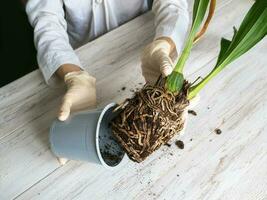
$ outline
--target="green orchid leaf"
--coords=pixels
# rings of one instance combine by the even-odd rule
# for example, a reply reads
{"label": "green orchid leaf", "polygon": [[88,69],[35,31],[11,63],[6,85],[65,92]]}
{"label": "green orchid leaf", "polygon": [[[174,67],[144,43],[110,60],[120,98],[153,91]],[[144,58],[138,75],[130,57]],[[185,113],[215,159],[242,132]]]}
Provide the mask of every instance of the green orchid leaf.
{"label": "green orchid leaf", "polygon": [[233,29],[234,33],[233,38],[236,36],[237,32],[237,29],[234,25]]}
{"label": "green orchid leaf", "polygon": [[218,63],[219,63],[223,56],[224,56],[228,49],[231,44],[231,41],[228,40],[224,38],[222,38],[221,41],[221,47],[217,62]]}
{"label": "green orchid leaf", "polygon": [[[182,74],[186,61],[187,61],[193,46],[194,39],[204,19],[207,9],[210,0],[195,0],[193,10],[193,20],[191,29],[188,37],[186,41],[185,46],[180,57],[179,58],[177,63],[172,74],[171,75],[167,77],[167,82],[166,86],[169,91],[174,91],[172,92],[178,91],[182,88],[183,82],[183,78],[181,78],[180,74]],[[174,76],[178,75],[177,76],[177,77]]]}
{"label": "green orchid leaf", "polygon": [[222,38],[221,45],[221,49],[218,58],[217,62],[213,70],[201,81],[196,85],[190,88],[189,98],[193,98],[208,82],[210,80],[232,62],[248,51],[252,48],[266,36],[267,32],[267,0],[257,0],[248,12],[245,17],[240,26],[238,30],[234,29],[234,35],[232,41],[227,40]]}
{"label": "green orchid leaf", "polygon": [[210,0],[195,0],[194,4],[193,13],[193,21],[191,31],[192,32],[194,33],[194,37],[195,36],[201,25],[204,19],[207,9],[208,5]]}

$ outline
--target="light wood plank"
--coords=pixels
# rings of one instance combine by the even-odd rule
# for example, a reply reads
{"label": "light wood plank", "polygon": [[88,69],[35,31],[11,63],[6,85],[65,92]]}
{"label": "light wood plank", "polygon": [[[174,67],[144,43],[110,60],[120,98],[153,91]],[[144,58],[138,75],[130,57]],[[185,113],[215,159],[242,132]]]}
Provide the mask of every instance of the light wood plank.
{"label": "light wood plank", "polygon": [[[267,108],[266,100],[267,100],[266,90],[263,86],[267,84],[266,74],[267,70],[264,66],[267,60],[261,54],[256,62],[253,57],[261,52],[265,52],[267,49],[266,42],[245,57],[234,64],[238,67],[227,70],[213,81],[218,84],[205,89],[202,95],[202,103],[196,109],[198,116],[190,118],[186,134],[181,138],[186,144],[185,150],[180,150],[174,145],[170,148],[164,147],[142,164],[138,165],[130,162],[121,171],[109,172],[95,166],[72,161],[65,166],[57,170],[48,177],[23,194],[19,199],[48,199],[52,198],[67,199],[85,199],[89,197],[96,199],[193,199],[265,199],[267,194],[266,190],[267,186],[266,178],[267,172],[266,166],[267,162],[266,150],[267,146],[266,124]],[[216,135],[213,130],[218,127],[222,129],[222,135]],[[246,78],[253,73],[253,77]]]}

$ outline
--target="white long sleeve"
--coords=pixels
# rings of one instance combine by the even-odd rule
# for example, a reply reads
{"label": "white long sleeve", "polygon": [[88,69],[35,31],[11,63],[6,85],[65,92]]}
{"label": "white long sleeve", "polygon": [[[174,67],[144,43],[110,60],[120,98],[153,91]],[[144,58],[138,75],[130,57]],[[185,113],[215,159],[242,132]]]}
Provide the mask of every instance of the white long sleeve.
{"label": "white long sleeve", "polygon": [[188,28],[189,22],[189,16],[187,0],[154,0],[153,7],[152,5],[152,10],[155,16],[155,21],[156,33],[155,38],[162,37],[170,37],[175,44],[178,55],[181,52],[185,39]]}
{"label": "white long sleeve", "polygon": [[67,31],[67,25],[64,16],[63,4],[61,0],[29,0],[26,7],[26,11],[28,15],[29,20],[31,24],[34,28],[34,42],[37,49],[37,58],[40,70],[41,70],[47,83],[51,83],[55,80],[55,76],[51,77],[54,73],[61,65],[66,63],[78,65],[78,66],[82,67],[79,60],[69,42]]}
{"label": "white long sleeve", "polygon": [[60,65],[68,63],[77,65],[82,67],[73,49],[78,47],[115,28],[129,20],[139,15],[148,10],[148,1],[144,0],[29,0],[26,6],[26,10],[30,22],[34,29],[34,39],[37,52],[37,58],[39,66],[47,83],[55,80],[53,75]]}
{"label": "white long sleeve", "polygon": [[[30,22],[34,29],[34,40],[37,51],[37,58],[40,70],[41,70],[47,83],[51,83],[55,79],[53,75],[56,70],[63,64],[74,64],[83,67],[73,49],[78,47],[111,30],[148,10],[148,5],[151,0],[66,0],[29,0],[26,6],[26,10]],[[186,0],[154,0],[153,7],[153,11],[155,15],[156,37],[166,36],[171,38],[176,45],[177,52],[180,52],[184,41],[189,21],[188,17],[187,4]]]}

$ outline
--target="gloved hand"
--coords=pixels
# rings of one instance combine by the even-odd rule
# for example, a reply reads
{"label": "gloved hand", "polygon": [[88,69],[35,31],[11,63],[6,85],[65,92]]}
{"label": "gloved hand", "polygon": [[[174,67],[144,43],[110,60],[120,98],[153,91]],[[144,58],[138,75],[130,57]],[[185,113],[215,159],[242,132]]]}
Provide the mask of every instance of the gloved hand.
{"label": "gloved hand", "polygon": [[175,47],[174,43],[172,43],[169,38],[169,40],[165,39],[159,39],[155,40],[147,46],[145,48],[142,54],[141,61],[141,63],[142,73],[147,83],[154,84],[157,80],[161,73],[164,77],[167,76],[172,72],[174,64],[170,56],[171,53]]}
{"label": "gloved hand", "polygon": [[[96,90],[95,85],[96,79],[88,74],[86,71],[77,71],[68,73],[64,76],[64,80],[66,84],[67,88],[67,91],[63,98],[59,113],[58,114],[58,119],[62,121],[65,121],[69,116],[71,111],[75,111],[85,109],[89,107],[96,106]],[[67,162],[67,158],[58,158],[59,164],[63,165]]]}
{"label": "gloved hand", "polygon": [[86,109],[86,108],[96,106],[96,90],[95,85],[96,79],[88,74],[86,71],[74,71],[76,72],[71,72],[66,74],[64,78],[67,87],[67,91],[63,98],[59,113],[58,114],[58,119],[62,121],[65,121],[69,116],[71,111],[74,111]]}

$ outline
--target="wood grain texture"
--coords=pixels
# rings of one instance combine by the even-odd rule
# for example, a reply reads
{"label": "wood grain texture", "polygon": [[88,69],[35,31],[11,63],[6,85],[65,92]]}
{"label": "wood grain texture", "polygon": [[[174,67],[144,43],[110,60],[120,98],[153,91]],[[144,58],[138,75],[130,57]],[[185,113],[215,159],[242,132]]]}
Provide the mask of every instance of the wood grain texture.
{"label": "wood grain texture", "polygon": [[[174,145],[162,148],[143,163],[137,164],[130,162],[119,171],[106,171],[100,166],[74,161],[70,161],[61,168],[49,149],[48,136],[49,126],[55,117],[64,88],[52,89],[45,85],[38,70],[0,89],[0,199],[109,199],[216,199],[249,199],[254,200],[267,199],[267,89],[267,56],[267,43],[266,39],[251,51],[227,68],[213,80],[207,86],[201,93],[201,102],[195,109],[198,115],[190,117],[185,135],[178,138],[185,142],[185,150],[180,150]],[[131,94],[130,89],[140,87],[139,83],[144,82],[141,74],[139,56],[144,46],[151,41],[154,33],[153,29],[153,16],[148,13],[80,48],[76,51],[87,70],[97,78],[97,90],[99,107],[111,101],[120,102]],[[238,25],[251,4],[251,0],[219,0],[216,14],[206,35],[195,47],[191,55],[186,73],[190,80],[205,74],[211,69],[219,50],[219,40],[221,36],[232,36],[232,25]],[[214,128],[221,128],[222,134],[217,136],[214,132]],[[125,91],[120,90],[123,86],[127,86]]]}

